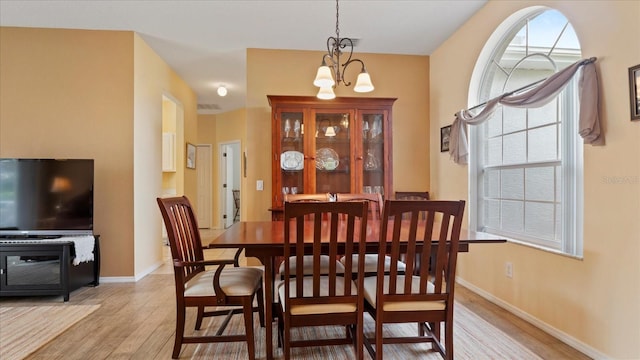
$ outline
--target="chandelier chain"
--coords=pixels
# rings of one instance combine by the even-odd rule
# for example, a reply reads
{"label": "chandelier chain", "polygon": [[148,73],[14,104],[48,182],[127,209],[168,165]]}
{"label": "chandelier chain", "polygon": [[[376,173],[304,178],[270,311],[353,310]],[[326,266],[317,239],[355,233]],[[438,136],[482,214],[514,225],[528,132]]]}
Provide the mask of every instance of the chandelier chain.
{"label": "chandelier chain", "polygon": [[338,43],[340,39],[339,30],[339,4],[338,0],[336,0],[336,35]]}

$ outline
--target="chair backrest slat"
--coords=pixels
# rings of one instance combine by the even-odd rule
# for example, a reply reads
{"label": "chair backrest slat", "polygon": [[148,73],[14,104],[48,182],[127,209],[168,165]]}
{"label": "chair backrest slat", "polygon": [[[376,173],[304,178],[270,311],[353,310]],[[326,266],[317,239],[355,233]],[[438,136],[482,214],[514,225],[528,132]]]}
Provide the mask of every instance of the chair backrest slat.
{"label": "chair backrest slat", "polygon": [[[432,250],[432,246],[423,246],[423,250],[420,256],[420,264],[425,264],[425,266],[419,266],[420,285],[420,293],[426,292],[427,282],[428,284],[429,267],[431,258]],[[433,233],[433,229],[435,218],[436,211],[431,211],[426,214],[425,224],[425,228],[422,239],[425,244],[431,241],[431,234]]]}
{"label": "chair backrest slat", "polygon": [[[391,267],[389,272],[390,276],[390,281],[389,290],[391,295],[396,294],[396,282],[398,274],[397,267],[393,265],[395,265],[400,258],[400,245],[399,241],[395,241],[396,239],[400,239],[401,229],[401,222],[395,220],[393,224],[393,229],[391,245],[391,250],[389,254],[388,254],[391,258]],[[380,275],[380,266],[383,266],[383,274],[384,272],[384,264],[382,260],[386,263],[386,258],[387,254],[382,254],[378,259],[378,270]],[[383,248],[382,244],[385,242],[381,242],[380,248]]]}

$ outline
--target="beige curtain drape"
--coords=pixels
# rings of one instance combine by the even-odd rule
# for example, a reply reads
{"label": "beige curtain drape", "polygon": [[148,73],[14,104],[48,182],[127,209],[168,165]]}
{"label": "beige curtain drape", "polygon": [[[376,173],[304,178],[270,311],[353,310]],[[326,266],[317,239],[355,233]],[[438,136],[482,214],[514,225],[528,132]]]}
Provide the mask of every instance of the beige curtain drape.
{"label": "beige curtain drape", "polygon": [[506,93],[488,101],[479,113],[475,115],[469,110],[462,110],[455,114],[455,119],[451,128],[449,153],[454,161],[459,164],[466,164],[468,160],[468,146],[466,125],[476,125],[482,123],[491,117],[499,105],[521,108],[534,108],[543,106],[550,102],[559,94],[578,71],[581,67],[579,82],[580,109],[579,120],[579,132],[585,144],[602,144],[603,140],[601,132],[598,107],[599,107],[599,93],[595,63],[596,58],[581,60],[554,74],[534,87],[518,94]]}

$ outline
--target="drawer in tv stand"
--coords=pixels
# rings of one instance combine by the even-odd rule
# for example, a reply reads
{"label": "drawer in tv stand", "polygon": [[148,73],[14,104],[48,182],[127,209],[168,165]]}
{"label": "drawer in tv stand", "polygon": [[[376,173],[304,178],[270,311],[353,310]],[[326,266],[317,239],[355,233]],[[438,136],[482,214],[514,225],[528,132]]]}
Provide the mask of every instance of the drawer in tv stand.
{"label": "drawer in tv stand", "polygon": [[71,292],[87,285],[97,286],[99,282],[99,236],[95,235],[94,261],[81,263],[73,266],[73,241],[46,243],[23,241],[17,241],[9,243],[0,243],[0,297],[15,296],[63,295],[64,301],[68,301]]}

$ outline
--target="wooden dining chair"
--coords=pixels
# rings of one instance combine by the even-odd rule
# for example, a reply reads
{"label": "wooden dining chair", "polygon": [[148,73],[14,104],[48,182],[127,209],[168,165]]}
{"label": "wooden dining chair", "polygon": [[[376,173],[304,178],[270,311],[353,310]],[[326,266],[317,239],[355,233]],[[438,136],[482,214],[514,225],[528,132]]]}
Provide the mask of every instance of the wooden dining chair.
{"label": "wooden dining chair", "polygon": [[[286,194],[284,197],[284,203],[315,202],[330,202],[330,193],[313,193],[311,194]],[[336,261],[336,259],[331,259],[328,255],[323,255],[320,259],[322,268],[325,273],[328,272],[329,264]],[[305,256],[303,263],[304,269],[303,274],[310,274],[312,265],[313,265],[311,256]],[[279,259],[278,273],[282,279],[284,273],[284,258]],[[291,272],[296,274],[295,267],[295,257],[289,258],[290,264],[295,270]],[[307,215],[307,220],[311,219],[313,215]],[[342,267],[341,263],[338,267]]]}
{"label": "wooden dining chair", "polygon": [[[379,360],[383,359],[383,344],[431,342],[432,348],[436,350],[446,359],[452,360],[454,356],[453,335],[453,325],[455,274],[460,233],[465,203],[464,201],[414,201],[386,200],[380,232],[380,244],[387,244],[379,247],[377,277],[365,277],[364,284],[365,310],[375,319],[375,332],[373,337],[364,337],[365,345],[372,358]],[[400,255],[400,246],[406,243],[406,274],[414,274],[415,259],[419,258],[425,266],[421,266],[417,275],[401,275],[393,265],[388,273],[385,269],[384,256],[389,256],[396,262]],[[383,325],[390,323],[418,323],[418,331],[415,337],[395,337],[390,333],[383,337]],[[402,222],[409,222],[409,231],[401,231]],[[420,211],[427,214],[426,220],[420,220]],[[441,336],[441,326],[444,322],[444,342]],[[437,243],[432,257],[432,241]],[[435,263],[429,263],[431,258]]]}
{"label": "wooden dining chair", "polygon": [[309,194],[286,194],[284,197],[284,202],[326,202],[330,201],[330,193],[311,193]]}
{"label": "wooden dining chair", "polygon": [[[255,360],[254,330],[253,325],[253,311],[259,311],[260,326],[264,327],[264,306],[262,284],[263,271],[257,268],[241,267],[233,267],[234,260],[205,260],[196,218],[189,200],[183,197],[157,198],[167,232],[173,261],[176,293],[176,330],[172,358],[178,359],[183,343],[202,343],[240,341],[246,341],[248,346],[248,357]],[[198,313],[195,329],[199,331],[203,317],[227,315],[215,335],[197,336],[184,336],[186,307],[197,307]],[[244,315],[245,335],[222,335],[232,316],[240,313]],[[234,307],[228,310],[204,311],[205,307]],[[253,302],[257,295],[258,307],[253,308]],[[213,265],[218,267],[210,271],[204,267]]]}
{"label": "wooden dining chair", "polygon": [[236,222],[240,220],[240,190],[236,189],[231,191],[233,192],[232,193],[234,202],[234,209],[235,207],[233,221]]}
{"label": "wooden dining chair", "polygon": [[369,211],[368,215],[369,219],[372,219],[378,221],[382,218],[383,204],[383,199],[381,194],[377,193],[336,193],[336,201],[340,202],[349,201],[369,201]]}
{"label": "wooden dining chair", "polygon": [[[369,212],[368,214],[370,222],[372,220],[377,223],[381,220],[383,213],[383,207],[384,205],[382,195],[378,193],[338,193],[336,196],[337,201],[369,201]],[[377,271],[378,254],[364,254],[365,264],[365,276],[371,276],[376,275]],[[385,262],[387,271],[390,268],[391,258],[387,256]],[[353,262],[353,266],[358,266],[359,261],[359,256],[354,256]],[[400,270],[403,271],[405,266],[401,260],[397,265]],[[343,256],[340,261],[344,266],[345,259]]]}
{"label": "wooden dining chair", "polygon": [[396,191],[394,195],[394,199],[397,200],[430,200],[429,193],[428,191],[420,192],[397,191]]}
{"label": "wooden dining chair", "polygon": [[[359,255],[364,255],[365,247],[355,245],[366,241],[368,202],[318,202],[284,203],[284,253],[286,258],[294,256],[296,260],[296,269],[294,274],[289,262],[284,263],[284,278],[278,289],[279,304],[278,321],[278,342],[283,344],[284,358],[289,360],[292,347],[349,344],[355,345],[355,357],[363,360],[363,304],[362,290],[364,268],[362,263],[354,272],[350,260],[357,249]],[[330,325],[346,326],[346,333],[342,338],[292,339],[291,328],[313,326],[327,326]],[[346,269],[339,273],[336,261],[325,274],[320,265],[320,257],[326,255],[335,259],[341,252],[347,256]],[[303,276],[303,263],[304,255],[307,250],[311,250],[313,263],[310,276]],[[308,220],[308,215],[313,215],[313,220]]]}

